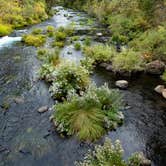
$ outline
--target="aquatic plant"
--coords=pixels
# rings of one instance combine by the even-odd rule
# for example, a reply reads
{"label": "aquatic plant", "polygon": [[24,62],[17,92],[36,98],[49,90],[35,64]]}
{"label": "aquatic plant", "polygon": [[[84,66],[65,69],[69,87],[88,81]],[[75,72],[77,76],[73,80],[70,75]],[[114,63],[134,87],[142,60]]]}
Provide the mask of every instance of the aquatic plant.
{"label": "aquatic plant", "polygon": [[75,162],[75,166],[140,166],[144,164],[141,164],[145,162],[146,161],[150,166],[150,160],[146,159],[143,154],[142,152],[138,153],[138,152],[132,155],[128,160],[128,161],[123,160],[123,151],[124,151],[121,144],[119,140],[116,140],[114,144],[112,143],[111,139],[107,138],[106,137],[104,144],[102,145],[96,145],[93,151],[91,150],[89,150],[85,157],[83,161],[78,162]]}
{"label": "aquatic plant", "polygon": [[100,62],[107,62],[111,61],[113,57],[114,57],[116,53],[114,48],[108,45],[100,44],[96,45],[90,46],[85,46],[83,51],[84,51],[85,56],[89,57],[90,58],[95,60],[93,61]]}
{"label": "aquatic plant", "polygon": [[76,42],[74,45],[75,50],[79,51],[80,49],[81,51],[81,46],[80,42]]}
{"label": "aquatic plant", "polygon": [[29,35],[24,35],[22,41],[26,43],[27,45],[32,46],[39,47],[43,45],[44,45],[44,44],[46,41],[46,37],[43,35],[39,35],[27,34]]}
{"label": "aquatic plant", "polygon": [[86,37],[83,43],[85,46],[90,46],[91,44],[91,38],[90,37]]}
{"label": "aquatic plant", "polygon": [[55,106],[54,118],[53,121],[57,131],[64,134],[71,135],[75,135],[81,140],[90,141],[94,141],[100,138],[108,129],[112,129],[117,128],[118,124],[122,123],[123,117],[122,113],[119,111],[122,105],[121,96],[118,91],[114,90],[110,90],[107,85],[98,88],[94,85],[90,85],[87,90],[80,96],[73,94],[74,93],[68,95],[67,101],[65,101],[56,105]]}
{"label": "aquatic plant", "polygon": [[36,28],[32,30],[32,34],[37,35],[41,34],[42,33],[42,29],[38,28]]}
{"label": "aquatic plant", "polygon": [[60,99],[65,98],[71,93],[75,93],[73,92],[79,93],[82,91],[84,91],[89,84],[90,82],[89,73],[85,68],[74,63],[70,61],[66,61],[66,60],[64,61],[58,65],[52,74],[52,77],[55,78],[55,82],[54,80],[50,88],[51,89],[49,89],[52,95],[55,99]]}
{"label": "aquatic plant", "polygon": [[124,50],[119,54],[114,57],[112,62],[113,70],[116,71],[125,71],[129,72],[136,71],[140,71],[144,69],[144,64],[143,59],[140,54],[139,52],[136,52],[130,49],[126,49]]}
{"label": "aquatic plant", "polygon": [[55,32],[55,27],[51,26],[47,26],[46,29],[47,33],[49,37],[53,37]]}

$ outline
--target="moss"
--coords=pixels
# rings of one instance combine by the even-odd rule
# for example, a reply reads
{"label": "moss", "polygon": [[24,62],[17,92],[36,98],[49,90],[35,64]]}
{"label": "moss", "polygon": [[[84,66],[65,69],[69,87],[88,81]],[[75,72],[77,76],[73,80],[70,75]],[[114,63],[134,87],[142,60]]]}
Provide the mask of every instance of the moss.
{"label": "moss", "polygon": [[65,42],[63,41],[54,41],[52,44],[53,47],[63,48],[65,46]]}
{"label": "moss", "polygon": [[3,36],[9,35],[12,31],[12,29],[10,25],[6,25],[0,24],[0,37]]}

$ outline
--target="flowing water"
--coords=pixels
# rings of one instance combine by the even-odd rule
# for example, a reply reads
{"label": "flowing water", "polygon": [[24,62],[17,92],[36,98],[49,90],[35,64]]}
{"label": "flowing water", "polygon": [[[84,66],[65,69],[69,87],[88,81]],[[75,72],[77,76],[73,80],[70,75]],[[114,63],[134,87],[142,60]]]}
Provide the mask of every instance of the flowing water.
{"label": "flowing water", "polygon": [[[15,31],[10,37],[6,37],[0,38],[0,124],[0,166],[73,166],[75,160],[83,159],[83,157],[87,150],[93,146],[92,144],[88,144],[78,141],[75,137],[65,138],[60,137],[54,130],[52,125],[49,121],[49,118],[52,113],[51,110],[43,114],[39,114],[37,111],[41,106],[48,105],[50,108],[54,103],[48,91],[48,86],[42,81],[38,81],[38,72],[40,64],[36,57],[36,49],[33,47],[29,47],[24,45],[20,42],[22,34],[30,32],[34,28],[44,28],[49,25],[52,25],[56,27],[74,25],[80,34],[81,38],[85,38],[91,31],[91,29],[104,30],[95,22],[97,21],[91,22],[86,14],[79,12],[75,12],[69,9],[63,9],[62,7],[58,7],[59,12],[50,19],[40,24],[28,28],[24,30]],[[166,104],[165,100],[153,91],[155,86],[162,83],[159,78],[146,75],[141,75],[136,78],[129,79],[129,86],[128,90],[120,90],[124,97],[124,101],[126,105],[126,110],[124,110],[125,120],[124,124],[115,131],[109,132],[106,136],[110,137],[113,141],[117,139],[120,140],[125,151],[124,158],[126,158],[136,151],[143,151],[146,156],[151,159],[154,166],[166,166]],[[98,85],[102,85],[106,81],[110,87],[115,88],[114,84],[117,79],[115,76],[101,68],[97,68],[92,76],[92,80]],[[75,51],[72,44],[67,46],[62,50],[61,55],[66,58],[74,60],[78,62],[82,57],[81,51]],[[90,34],[97,40],[95,35]],[[45,44],[49,46],[49,41]],[[102,143],[103,139],[98,142]],[[68,52],[72,52],[72,54],[68,54]]]}

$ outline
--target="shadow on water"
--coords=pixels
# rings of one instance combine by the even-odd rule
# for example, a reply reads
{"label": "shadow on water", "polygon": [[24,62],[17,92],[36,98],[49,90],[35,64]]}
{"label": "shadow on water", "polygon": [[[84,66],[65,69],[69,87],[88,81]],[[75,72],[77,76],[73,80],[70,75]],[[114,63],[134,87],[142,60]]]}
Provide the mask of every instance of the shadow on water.
{"label": "shadow on water", "polygon": [[[44,105],[51,107],[54,103],[48,91],[47,85],[43,82],[38,80],[38,71],[40,64],[36,57],[36,48],[24,46],[21,42],[15,42],[12,44],[7,42],[0,49],[0,113],[0,166],[39,166],[73,166],[75,160],[82,159],[84,154],[91,145],[85,144],[80,142],[74,138],[61,138],[53,129],[49,120],[49,118],[52,113],[51,109],[47,112],[43,114],[39,114],[37,111],[38,108]],[[139,77],[129,80],[130,86],[128,90],[121,90],[124,97],[124,102],[126,105],[127,110],[124,110],[125,120],[124,124],[115,131],[110,132],[107,136],[113,139],[120,139],[125,150],[125,158],[135,151],[142,151],[153,161],[153,165],[158,166],[162,166],[166,165],[166,161],[165,157],[166,151],[166,114],[164,111],[166,108],[165,100],[156,94],[153,90],[155,86],[161,83],[159,79],[148,76],[142,75]],[[65,10],[62,8],[58,8],[59,12],[52,18],[40,24],[32,26],[26,30],[16,31],[13,36],[19,37],[20,34],[26,33],[36,27],[39,28],[44,28],[49,25],[57,26],[68,25],[74,21],[78,29],[88,29],[87,24],[79,26],[79,20],[85,20],[89,17],[83,13],[75,12],[71,10]],[[98,67],[92,76],[92,78],[98,85],[102,85],[106,81],[111,88],[115,88],[114,84],[117,78],[110,73]],[[82,56],[80,51],[75,51],[72,45],[64,47],[60,55],[68,59],[79,61]],[[21,102],[16,102],[18,98],[22,98]],[[67,19],[64,15],[68,15]],[[72,52],[72,54],[68,54],[68,52]],[[98,26],[94,24],[93,26]]]}

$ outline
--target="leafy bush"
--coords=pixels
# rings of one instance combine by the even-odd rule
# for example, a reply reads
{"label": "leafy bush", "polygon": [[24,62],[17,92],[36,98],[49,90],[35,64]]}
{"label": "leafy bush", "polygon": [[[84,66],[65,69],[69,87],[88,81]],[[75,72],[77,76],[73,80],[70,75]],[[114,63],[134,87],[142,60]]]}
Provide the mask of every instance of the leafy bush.
{"label": "leafy bush", "polygon": [[65,32],[57,31],[55,33],[55,40],[58,41],[65,41],[67,36]]}
{"label": "leafy bush", "polygon": [[144,64],[143,59],[140,55],[140,53],[136,52],[132,51],[134,50],[127,49],[121,52],[121,53],[114,57],[112,63],[114,72],[115,71],[125,71],[129,72],[136,71],[140,71],[144,69]]}
{"label": "leafy bush", "polygon": [[22,41],[23,39],[23,43],[24,41],[27,45],[32,46],[39,47],[43,45],[44,45],[44,44],[46,41],[46,39],[44,35],[39,35],[27,34],[29,35],[24,35]]}
{"label": "leafy bush", "polygon": [[46,30],[48,34],[49,37],[53,37],[55,32],[55,28],[52,26],[47,26]]}
{"label": "leafy bush", "polygon": [[91,44],[91,38],[87,37],[87,39],[86,37],[83,43],[85,46],[90,46]]}
{"label": "leafy bush", "polygon": [[89,77],[89,73],[86,69],[81,66],[77,66],[76,64],[69,61],[65,62],[63,62],[57,66],[56,70],[52,73],[52,76],[54,79],[55,80],[50,88],[50,91],[52,95],[55,99],[61,99],[67,97],[67,95],[74,92],[79,93],[84,90],[85,90],[88,85],[89,85],[90,81]]}
{"label": "leafy bush", "polygon": [[9,35],[12,31],[12,29],[10,25],[4,25],[0,24],[0,37],[3,36]]}
{"label": "leafy bush", "polygon": [[80,42],[76,42],[74,45],[75,50],[79,51],[80,49],[81,51],[81,46]]}
{"label": "leafy bush", "polygon": [[166,83],[166,71],[165,71],[162,76],[162,78]]}
{"label": "leafy bush", "polygon": [[152,30],[150,30],[144,33],[138,38],[132,41],[130,44],[131,47],[135,47],[133,48],[137,51],[140,51],[143,55],[148,61],[156,59],[160,59],[166,61],[166,28],[163,26],[159,26],[157,30],[156,29]]}
{"label": "leafy bush", "polygon": [[118,124],[122,122],[123,117],[119,111],[120,108],[122,103],[120,94],[116,91],[115,90],[111,90],[105,85],[99,88],[98,89],[95,85],[91,85],[86,91],[85,94],[84,92],[80,98],[78,95],[73,95],[73,94],[68,96],[68,100],[55,106],[54,120],[53,120],[55,125],[58,132],[63,133],[68,135],[72,135],[76,134],[79,139],[81,140],[92,141],[96,140],[102,136],[107,130],[108,129],[112,129],[116,128]]}
{"label": "leafy bush", "polygon": [[90,72],[92,72],[92,71],[94,67],[93,63],[94,65],[94,60],[90,58],[86,57],[80,61],[82,66],[85,68]]}
{"label": "leafy bush", "polygon": [[101,44],[97,44],[99,45],[89,46],[85,47],[84,50],[84,54],[88,57],[94,59],[94,61],[99,62],[107,62],[113,60],[111,59],[115,56],[115,52],[116,53],[114,48],[110,46]]}
{"label": "leafy bush", "polygon": [[42,33],[42,29],[38,28],[34,28],[36,29],[33,29],[32,34],[37,35],[41,34]]}
{"label": "leafy bush", "polygon": [[[96,145],[94,150],[87,153],[83,161],[74,163],[77,166],[141,166],[141,163],[143,163],[143,161],[147,160],[142,153],[136,153],[131,156],[128,160],[129,161],[124,161],[123,158],[123,151],[124,151],[119,140],[116,140],[114,145],[109,138],[106,138],[103,146],[99,145]],[[150,163],[150,160],[148,160],[148,163]]]}

